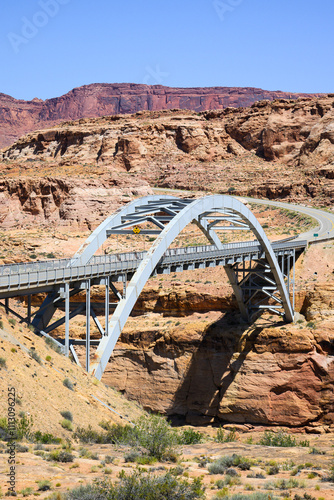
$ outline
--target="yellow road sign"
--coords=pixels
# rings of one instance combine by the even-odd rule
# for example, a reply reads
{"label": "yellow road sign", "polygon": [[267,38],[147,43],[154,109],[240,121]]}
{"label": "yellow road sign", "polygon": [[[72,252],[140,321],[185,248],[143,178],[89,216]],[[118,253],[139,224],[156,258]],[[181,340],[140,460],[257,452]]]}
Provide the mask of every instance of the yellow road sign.
{"label": "yellow road sign", "polygon": [[140,228],[138,226],[134,226],[133,231],[135,234],[139,234],[140,232]]}

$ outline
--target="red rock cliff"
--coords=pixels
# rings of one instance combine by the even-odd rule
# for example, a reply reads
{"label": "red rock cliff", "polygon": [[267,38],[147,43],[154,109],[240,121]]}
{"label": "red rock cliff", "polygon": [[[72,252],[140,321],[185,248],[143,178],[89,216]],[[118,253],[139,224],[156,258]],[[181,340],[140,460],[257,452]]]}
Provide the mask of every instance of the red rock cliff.
{"label": "red rock cliff", "polygon": [[141,110],[159,110],[176,108],[203,111],[211,109],[222,109],[228,107],[243,107],[248,106],[257,101],[265,99],[272,100],[282,98],[295,98],[316,95],[306,94],[297,94],[278,91],[267,91],[255,88],[210,87],[206,88],[174,88],[158,85],[148,86],[150,85],[123,83],[125,84],[93,84],[76,88],[62,96],[44,101],[35,98],[31,101],[17,100],[10,96],[0,93],[0,148],[12,144],[17,138],[26,133],[38,129],[45,128],[65,120],[73,120],[83,118],[117,114],[134,113]]}

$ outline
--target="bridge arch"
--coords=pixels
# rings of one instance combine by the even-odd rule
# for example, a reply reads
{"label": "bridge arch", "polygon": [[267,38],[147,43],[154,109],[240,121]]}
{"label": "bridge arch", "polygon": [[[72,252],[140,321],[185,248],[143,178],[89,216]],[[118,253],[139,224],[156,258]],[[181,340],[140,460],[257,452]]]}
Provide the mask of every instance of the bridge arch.
{"label": "bridge arch", "polygon": [[[151,196],[136,200],[118,211],[102,223],[92,234],[73,258],[71,265],[79,265],[87,263],[107,238],[109,231],[116,227],[120,227],[126,218],[137,211],[141,214],[149,213],[148,203],[155,204],[157,213],[161,202],[161,210],[167,202],[178,207],[176,211],[164,208],[170,215],[170,220],[165,227],[155,216],[149,218],[160,228],[160,233],[144,257],[128,285],[126,289],[126,295],[119,302],[109,323],[108,334],[101,339],[91,366],[90,371],[96,378],[101,379],[110,357],[123,328],[143,288],[157,266],[160,260],[172,242],[189,223],[193,222],[198,225],[212,244],[216,245],[217,249],[222,248],[222,244],[214,229],[219,229],[216,224],[223,219],[218,217],[209,224],[208,219],[214,218],[209,214],[227,213],[231,221],[236,223],[235,229],[249,228],[253,233],[259,242],[265,255],[266,264],[274,279],[271,283],[275,285],[279,291],[286,321],[293,322],[293,311],[282,272],[270,243],[262,227],[251,211],[241,202],[234,197],[223,195],[213,195],[193,200],[185,200],[171,196]],[[242,313],[244,305],[239,285],[233,277],[233,272],[228,273]],[[134,224],[130,221],[127,227]]]}

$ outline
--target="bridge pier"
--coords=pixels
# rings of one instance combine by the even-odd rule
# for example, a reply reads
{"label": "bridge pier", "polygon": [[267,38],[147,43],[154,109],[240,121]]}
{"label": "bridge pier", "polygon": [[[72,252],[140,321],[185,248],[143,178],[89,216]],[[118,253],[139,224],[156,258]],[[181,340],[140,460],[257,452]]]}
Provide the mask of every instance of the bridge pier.
{"label": "bridge pier", "polygon": [[91,302],[90,297],[91,281],[87,279],[86,286],[86,338],[86,371],[89,372],[90,366],[90,316]]}

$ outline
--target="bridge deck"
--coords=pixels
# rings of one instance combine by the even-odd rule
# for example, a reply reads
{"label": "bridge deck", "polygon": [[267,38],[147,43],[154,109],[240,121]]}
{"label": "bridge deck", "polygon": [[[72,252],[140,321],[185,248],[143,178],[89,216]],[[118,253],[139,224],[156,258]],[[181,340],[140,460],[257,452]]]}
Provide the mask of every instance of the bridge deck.
{"label": "bridge deck", "polygon": [[[76,283],[87,279],[94,280],[107,276],[117,279],[125,273],[133,274],[143,259],[146,252],[130,252],[103,256],[95,256],[85,265],[79,266],[71,265],[73,259],[65,259],[15,264],[0,266],[0,298],[11,297],[33,293],[37,293],[41,291],[47,292],[64,283]],[[260,244],[256,241],[231,243],[225,245],[219,251],[214,245],[168,249],[160,261],[156,269],[157,273],[183,270],[183,269],[224,265],[241,260],[259,259],[264,254]],[[284,240],[271,243],[276,255],[283,255],[292,251],[303,251],[308,243],[303,240],[288,241]]]}

